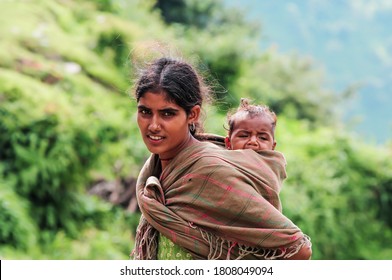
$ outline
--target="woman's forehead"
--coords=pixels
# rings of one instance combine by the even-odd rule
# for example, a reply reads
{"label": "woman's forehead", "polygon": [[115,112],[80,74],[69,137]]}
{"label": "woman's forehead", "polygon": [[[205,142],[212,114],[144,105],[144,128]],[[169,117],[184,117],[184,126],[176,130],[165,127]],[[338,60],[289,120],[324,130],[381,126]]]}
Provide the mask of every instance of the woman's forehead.
{"label": "woman's forehead", "polygon": [[160,109],[170,108],[183,109],[179,105],[174,102],[174,100],[170,99],[166,92],[147,92],[139,99],[138,106],[144,106],[149,108]]}

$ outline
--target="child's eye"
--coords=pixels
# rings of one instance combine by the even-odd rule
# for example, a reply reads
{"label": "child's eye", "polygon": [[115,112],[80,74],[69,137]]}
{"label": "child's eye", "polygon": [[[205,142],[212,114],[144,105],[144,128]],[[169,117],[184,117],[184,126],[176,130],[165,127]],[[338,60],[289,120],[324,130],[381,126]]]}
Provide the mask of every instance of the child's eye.
{"label": "child's eye", "polygon": [[265,134],[261,134],[263,135],[259,135],[258,138],[263,141],[268,141],[269,140],[269,136]]}

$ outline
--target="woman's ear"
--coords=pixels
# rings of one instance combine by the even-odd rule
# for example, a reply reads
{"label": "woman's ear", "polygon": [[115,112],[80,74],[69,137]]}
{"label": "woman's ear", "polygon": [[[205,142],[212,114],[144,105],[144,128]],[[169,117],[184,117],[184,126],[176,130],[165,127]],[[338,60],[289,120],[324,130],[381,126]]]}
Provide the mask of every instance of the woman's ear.
{"label": "woman's ear", "polygon": [[199,120],[201,109],[199,105],[195,105],[191,110],[188,116],[188,118],[189,124],[193,123],[197,123],[198,119]]}
{"label": "woman's ear", "polygon": [[227,149],[231,150],[231,145],[229,137],[226,137],[224,141],[225,141],[225,145]]}

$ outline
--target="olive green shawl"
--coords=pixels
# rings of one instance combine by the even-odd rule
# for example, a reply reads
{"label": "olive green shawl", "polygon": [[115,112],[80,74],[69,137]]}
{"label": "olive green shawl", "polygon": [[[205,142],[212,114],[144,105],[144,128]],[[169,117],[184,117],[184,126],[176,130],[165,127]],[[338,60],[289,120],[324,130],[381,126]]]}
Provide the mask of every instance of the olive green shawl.
{"label": "olive green shawl", "polygon": [[273,151],[264,151],[257,153],[252,150],[243,150],[229,151],[210,143],[200,142],[181,151],[169,164],[162,173],[158,181],[156,176],[159,163],[158,155],[152,155],[146,162],[140,173],[137,183],[137,198],[142,215],[135,239],[135,247],[132,254],[135,259],[156,259],[157,249],[158,231],[192,254],[194,259],[266,259],[287,258],[298,252],[305,244],[310,245],[309,239],[300,229],[281,213],[279,195],[281,184],[285,177],[285,159],[281,153]]}

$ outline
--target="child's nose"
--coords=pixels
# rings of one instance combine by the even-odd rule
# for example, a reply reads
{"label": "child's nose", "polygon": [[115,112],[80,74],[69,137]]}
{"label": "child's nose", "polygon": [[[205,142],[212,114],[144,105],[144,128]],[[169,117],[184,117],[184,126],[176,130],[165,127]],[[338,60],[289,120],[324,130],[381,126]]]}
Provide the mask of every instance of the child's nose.
{"label": "child's nose", "polygon": [[256,144],[257,142],[257,136],[253,135],[250,137],[250,141],[249,142],[253,144]]}

